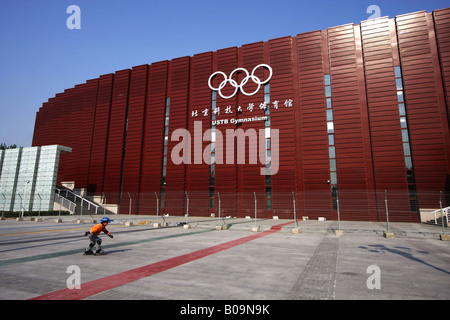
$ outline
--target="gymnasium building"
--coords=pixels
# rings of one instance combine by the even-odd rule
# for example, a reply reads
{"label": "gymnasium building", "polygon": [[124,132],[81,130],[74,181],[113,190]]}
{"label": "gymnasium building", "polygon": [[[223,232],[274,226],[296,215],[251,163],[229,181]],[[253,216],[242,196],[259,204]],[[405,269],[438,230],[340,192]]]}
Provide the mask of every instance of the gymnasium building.
{"label": "gymnasium building", "polygon": [[104,75],[58,93],[42,105],[36,116],[32,146],[61,145],[73,150],[60,155],[57,185],[73,184],[78,191],[96,201],[116,205],[119,214],[171,215],[253,217],[256,211],[258,218],[293,218],[294,207],[297,217],[338,219],[365,221],[385,221],[387,204],[390,221],[419,222],[422,209],[450,206],[450,7],[427,13],[423,11],[400,15],[394,18],[385,17],[269,40],[138,66]]}

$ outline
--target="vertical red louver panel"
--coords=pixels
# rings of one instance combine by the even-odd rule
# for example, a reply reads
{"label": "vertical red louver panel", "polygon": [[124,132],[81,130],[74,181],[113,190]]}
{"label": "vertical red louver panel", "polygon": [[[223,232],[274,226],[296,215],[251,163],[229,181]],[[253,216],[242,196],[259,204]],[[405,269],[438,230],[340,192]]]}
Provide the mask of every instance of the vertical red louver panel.
{"label": "vertical red louver panel", "polygon": [[448,122],[442,83],[442,78],[437,51],[433,19],[431,15],[424,12],[417,12],[396,17],[396,22],[403,79],[411,148],[419,205],[423,208],[439,206],[439,193],[444,190],[449,174],[449,162],[450,144]]}
{"label": "vertical red louver panel", "polygon": [[143,133],[147,92],[148,65],[132,67],[130,84],[128,110],[126,128],[126,139],[123,169],[122,194],[120,213],[129,213],[130,205],[130,196],[132,205],[131,214],[138,214],[139,191],[140,181],[141,158],[143,139]]}
{"label": "vertical red louver panel", "polygon": [[347,220],[376,220],[376,214],[374,194],[367,191],[374,191],[370,140],[363,67],[362,62],[356,63],[362,60],[359,26],[351,24],[328,29],[328,37],[330,57],[330,67],[335,135],[337,174],[341,214],[341,218]]}
{"label": "vertical red louver panel", "polygon": [[94,195],[100,196],[103,190],[103,184],[105,165],[105,161],[107,149],[108,135],[109,122],[111,102],[112,90],[114,75],[112,74],[100,76],[98,83],[97,100],[94,124],[91,151],[91,156],[89,172],[88,189]]}
{"label": "vertical red louver panel", "polygon": [[124,143],[126,124],[128,97],[128,91],[130,74],[130,70],[122,70],[115,73],[113,88],[108,139],[104,178],[104,184],[103,189],[108,202],[109,203],[119,203],[120,198],[122,171],[122,163],[124,152]]}
{"label": "vertical red louver panel", "polygon": [[[299,99],[294,96],[293,52],[292,37],[286,37],[282,38],[269,40],[267,44],[269,59],[269,65],[272,67],[274,75],[270,82],[270,123],[271,129],[279,129],[279,140],[278,169],[276,163],[276,152],[273,145],[271,149],[272,169],[277,173],[271,176],[271,195],[266,195],[271,197],[273,213],[281,217],[292,218],[293,207],[292,192],[296,190],[297,181],[296,164],[296,139],[294,121],[295,109],[299,107]],[[278,102],[278,109],[274,109],[274,102]]]}
{"label": "vertical red louver panel", "polygon": [[313,218],[320,216],[331,218],[331,193],[330,188],[326,181],[330,179],[326,113],[324,82],[324,74],[329,74],[328,59],[328,49],[326,33],[321,30],[297,35],[298,72],[297,79],[299,87],[299,122],[295,128],[301,132],[297,148],[301,148],[301,174],[298,182],[301,187],[298,197],[300,202],[301,214]]}
{"label": "vertical red louver panel", "polygon": [[[246,137],[245,140],[244,148],[238,149],[238,139],[236,138],[234,142],[235,157],[234,158],[235,169],[237,173],[237,187],[238,193],[237,198],[238,214],[240,217],[247,216],[254,216],[254,201],[255,191],[257,200],[258,217],[266,217],[265,179],[265,175],[261,175],[261,170],[265,165],[260,163],[259,154],[257,154],[256,163],[251,163],[250,152],[250,148],[259,153],[259,148],[262,147],[264,152],[265,146],[259,144],[259,138],[255,143]],[[234,107],[241,106],[242,110],[242,114],[235,114],[231,116],[234,118],[264,117],[265,111],[259,107],[264,101],[264,86],[261,86],[259,90],[254,95],[245,96],[240,89],[235,97],[239,97],[236,102],[226,102]],[[239,55],[238,66],[245,68],[250,75],[257,65],[266,63],[271,64],[265,61],[265,47],[266,43],[260,42],[244,45],[238,51]],[[243,122],[238,125],[229,124],[229,129],[241,129],[249,137],[259,137],[260,131],[264,132],[264,121],[256,121],[254,122]],[[269,76],[269,72],[264,68],[258,68],[254,74],[262,81]],[[258,87],[254,84],[253,80],[249,80],[243,88],[247,93],[255,92]],[[242,165],[238,163],[238,157],[245,153],[245,161]],[[242,83],[245,73],[239,73],[240,77],[236,79],[238,84]],[[227,164],[230,176],[236,176],[232,173],[233,167]],[[232,70],[224,72],[229,76]],[[226,150],[232,147],[225,144]],[[224,137],[226,131],[222,130]],[[215,179],[220,183],[220,178]]]}
{"label": "vertical red louver panel", "polygon": [[184,57],[172,60],[169,64],[169,82],[167,96],[170,100],[170,110],[168,132],[168,147],[166,169],[166,177],[165,204],[164,209],[166,213],[173,215],[182,215],[184,211],[185,167],[183,164],[179,165],[174,164],[171,159],[171,154],[173,147],[179,143],[178,141],[172,141],[171,137],[173,132],[178,129],[185,129],[187,123],[189,99],[189,67],[190,57]]}
{"label": "vertical red louver panel", "polygon": [[386,220],[384,197],[384,190],[389,191],[389,200],[392,204],[389,213],[391,221],[401,221],[411,214],[406,173],[403,150],[402,135],[394,69],[399,63],[391,43],[397,43],[394,30],[390,30],[390,21],[387,17],[374,20],[369,20],[361,23],[361,29],[364,57],[364,64],[366,81],[367,99],[370,116],[371,136],[375,181],[375,185],[378,192],[377,202],[378,210],[378,219],[382,221]]}
{"label": "vertical red louver panel", "polygon": [[149,67],[148,80],[148,95],[146,111],[142,157],[140,196],[139,211],[140,214],[157,214],[157,197],[160,197],[161,176],[164,132],[164,121],[168,73],[168,61],[161,61],[163,62],[154,63]]}
{"label": "vertical red louver panel", "polygon": [[77,150],[78,154],[75,180],[76,184],[75,185],[76,188],[88,188],[88,178],[89,172],[92,143],[94,124],[96,112],[97,89],[98,83],[98,79],[94,79],[92,80],[88,80],[86,83],[79,86],[80,93],[79,94],[82,98],[79,103],[78,107],[81,114],[80,119],[80,129],[78,138],[80,142]]}
{"label": "vertical red louver panel", "polygon": [[[202,54],[198,54],[191,58],[190,83],[189,89],[190,91],[189,107],[187,111],[187,128],[191,138],[188,142],[191,146],[190,159],[190,163],[186,167],[186,181],[185,189],[188,195],[190,203],[190,212],[197,212],[195,214],[207,215],[209,212],[208,193],[210,181],[210,172],[209,167],[202,157],[199,159],[195,158],[203,155],[203,150],[212,143],[208,141],[203,142],[202,139],[204,132],[211,128],[211,116],[212,112],[211,99],[211,90],[208,86],[208,79],[213,72],[212,67],[213,61],[212,52]],[[197,124],[197,129],[193,126]],[[211,212],[215,211],[212,208]]]}

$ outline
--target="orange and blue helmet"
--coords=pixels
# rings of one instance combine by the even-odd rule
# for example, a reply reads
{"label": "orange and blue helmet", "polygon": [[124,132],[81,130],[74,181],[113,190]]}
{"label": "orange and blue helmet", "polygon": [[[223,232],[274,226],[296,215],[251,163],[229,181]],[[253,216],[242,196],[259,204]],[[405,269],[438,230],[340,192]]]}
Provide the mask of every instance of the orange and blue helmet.
{"label": "orange and blue helmet", "polygon": [[105,217],[101,219],[101,223],[107,222],[108,223],[113,221],[115,221],[108,218],[109,217]]}

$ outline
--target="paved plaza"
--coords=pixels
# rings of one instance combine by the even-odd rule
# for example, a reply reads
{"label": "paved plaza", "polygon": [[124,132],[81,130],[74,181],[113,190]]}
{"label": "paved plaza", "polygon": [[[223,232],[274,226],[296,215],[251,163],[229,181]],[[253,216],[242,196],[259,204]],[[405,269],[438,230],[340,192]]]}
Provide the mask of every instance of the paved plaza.
{"label": "paved plaza", "polygon": [[[50,299],[123,300],[185,300],[189,301],[222,300],[250,300],[254,301],[277,300],[378,300],[391,299],[414,300],[450,300],[450,242],[440,240],[441,226],[412,223],[390,223],[390,231],[394,233],[394,238],[385,238],[386,223],[341,221],[340,228],[345,234],[338,237],[335,232],[338,227],[337,221],[298,221],[299,233],[292,232],[296,226],[293,220],[271,219],[226,219],[191,217],[171,217],[165,218],[152,216],[113,216],[114,221],[107,228],[114,236],[113,240],[103,235],[103,247],[108,254],[104,256],[86,256],[82,254],[89,239],[82,234],[93,226],[90,217],[82,216],[83,223],[76,223],[79,217],[64,216],[61,223],[56,223],[54,218],[44,217],[41,222],[10,219],[0,221],[0,300]],[[133,221],[133,226],[125,226],[126,221]],[[229,228],[221,228],[224,224]]]}

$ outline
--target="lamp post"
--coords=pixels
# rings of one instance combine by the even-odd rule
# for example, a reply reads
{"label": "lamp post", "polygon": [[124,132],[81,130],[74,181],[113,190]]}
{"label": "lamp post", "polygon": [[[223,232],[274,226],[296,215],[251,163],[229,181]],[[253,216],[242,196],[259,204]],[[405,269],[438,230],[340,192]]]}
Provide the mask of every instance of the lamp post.
{"label": "lamp post", "polygon": [[24,207],[26,206],[27,196],[27,190],[28,184],[31,182],[28,180],[26,180],[25,187],[24,197],[24,201],[23,201],[24,203],[22,207],[22,219],[24,216]]}

